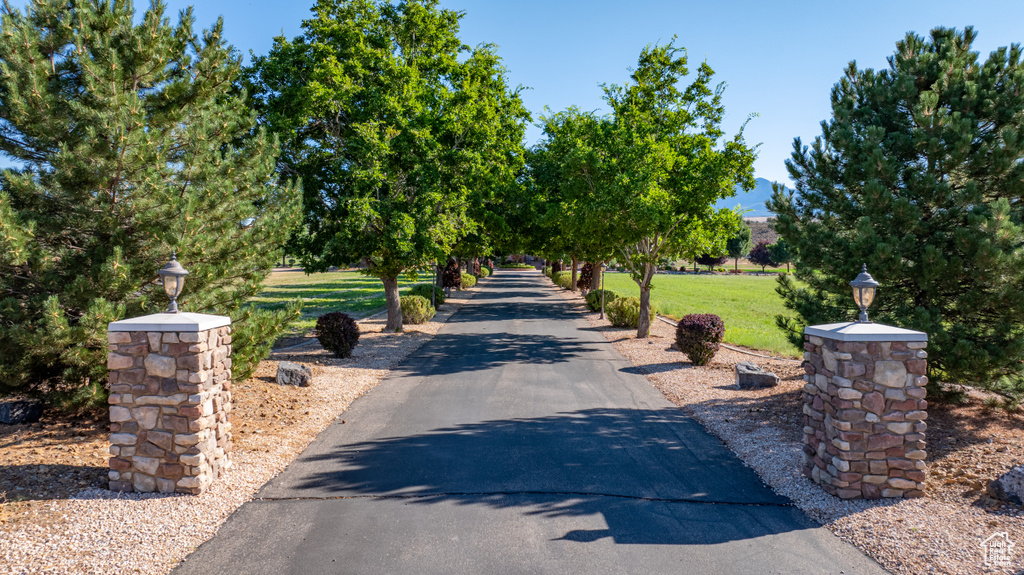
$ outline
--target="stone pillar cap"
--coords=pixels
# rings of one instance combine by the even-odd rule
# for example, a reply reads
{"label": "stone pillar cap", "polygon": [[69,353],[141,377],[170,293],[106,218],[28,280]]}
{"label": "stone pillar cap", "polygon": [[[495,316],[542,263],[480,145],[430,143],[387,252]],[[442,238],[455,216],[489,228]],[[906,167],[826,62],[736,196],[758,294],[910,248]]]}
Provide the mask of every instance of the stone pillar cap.
{"label": "stone pillar cap", "polygon": [[927,333],[882,324],[867,322],[845,322],[805,327],[803,334],[841,341],[863,342],[878,341],[928,341]]}
{"label": "stone pillar cap", "polygon": [[133,332],[137,331],[154,332],[198,332],[231,325],[231,317],[205,314],[182,312],[180,313],[160,313],[137,317],[113,322],[108,325],[108,331],[115,332]]}

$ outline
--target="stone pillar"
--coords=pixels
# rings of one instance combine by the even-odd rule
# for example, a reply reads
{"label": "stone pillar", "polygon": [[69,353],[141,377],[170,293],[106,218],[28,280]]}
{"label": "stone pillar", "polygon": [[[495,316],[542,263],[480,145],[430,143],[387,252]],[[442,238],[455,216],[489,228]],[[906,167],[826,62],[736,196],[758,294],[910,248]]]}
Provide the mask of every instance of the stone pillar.
{"label": "stone pillar", "polygon": [[231,438],[229,417],[231,405],[231,330],[229,317],[187,313],[161,313],[111,323],[108,328],[111,436],[109,486],[112,491],[124,491],[198,494],[207,488],[230,463]]}
{"label": "stone pillar", "polygon": [[925,399],[927,334],[873,323],[842,323],[807,327],[805,333],[804,437],[805,441],[803,472],[830,494],[846,499],[892,497],[916,497],[924,495],[927,403]]}

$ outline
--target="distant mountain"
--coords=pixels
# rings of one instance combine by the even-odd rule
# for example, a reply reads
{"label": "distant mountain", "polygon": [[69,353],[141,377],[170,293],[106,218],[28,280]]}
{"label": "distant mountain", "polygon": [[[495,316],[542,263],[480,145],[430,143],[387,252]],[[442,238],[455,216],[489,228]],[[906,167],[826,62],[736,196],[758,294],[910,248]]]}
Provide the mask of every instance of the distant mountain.
{"label": "distant mountain", "polygon": [[716,205],[717,208],[733,208],[738,206],[742,209],[749,209],[750,211],[744,214],[744,217],[770,217],[775,215],[767,209],[766,202],[772,195],[773,191],[770,181],[762,178],[756,178],[756,184],[754,189],[749,192],[744,192],[741,188],[737,187],[735,196],[720,200]]}

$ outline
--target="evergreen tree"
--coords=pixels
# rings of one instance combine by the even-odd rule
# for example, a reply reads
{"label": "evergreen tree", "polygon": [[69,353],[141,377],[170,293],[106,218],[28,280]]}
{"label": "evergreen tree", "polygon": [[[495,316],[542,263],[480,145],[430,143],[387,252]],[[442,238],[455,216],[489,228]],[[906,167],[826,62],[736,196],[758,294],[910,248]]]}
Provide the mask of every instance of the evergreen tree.
{"label": "evergreen tree", "polygon": [[749,225],[743,222],[736,234],[727,240],[726,245],[726,250],[730,257],[734,258],[734,270],[738,270],[738,259],[748,254],[751,248],[751,230]]}
{"label": "evergreen tree", "polygon": [[[947,382],[990,385],[1001,375],[1018,375],[1024,356],[1024,253],[1021,249],[1024,214],[1024,76],[1019,45],[994,50],[983,62],[972,48],[976,33],[970,28],[960,31],[938,27],[926,38],[911,33],[899,42],[886,70],[859,70],[854,62],[831,92],[832,114],[809,149],[796,140],[788,168],[797,188],[794,195],[777,187],[770,206],[778,216],[776,231],[796,249],[796,276],[806,287],[781,276],[779,289],[788,307],[796,311],[800,321],[778,320],[797,342],[803,325],[856,319],[848,284],[864,264],[881,285],[871,311],[872,320],[923,331],[929,335],[929,376]],[[1024,386],[1007,385],[997,390],[1010,395],[1022,393]]]}
{"label": "evergreen tree", "polygon": [[277,149],[274,143],[253,127],[255,120],[242,99],[231,92],[241,61],[221,37],[221,22],[197,36],[190,11],[185,11],[176,26],[164,21],[164,5],[155,2],[136,25],[131,2],[37,0],[23,12],[4,4],[0,38],[0,150],[19,167],[2,172],[0,199],[0,391],[44,395],[63,407],[93,407],[106,403],[106,327],[110,321],[166,310],[167,302],[156,273],[176,249],[180,262],[191,272],[179,302],[182,310],[230,315],[234,322],[233,377],[246,378],[296,309],[270,314],[244,306],[278,258],[286,230],[294,225],[298,198],[292,187],[270,184]]}
{"label": "evergreen tree", "polygon": [[[522,167],[524,122],[530,117],[516,91],[508,88],[502,63],[491,44],[469,49],[458,38],[461,13],[439,8],[437,0],[318,0],[312,18],[303,22],[303,34],[291,40],[277,38],[269,56],[257,58],[247,76],[256,107],[267,125],[282,138],[284,150],[279,171],[283,178],[302,177],[305,226],[293,243],[307,271],[324,271],[330,266],[366,261],[367,273],[382,280],[389,314],[384,331],[402,331],[402,320],[397,277],[447,259],[460,239],[477,231],[482,218],[475,207],[488,204],[492,192],[513,181]],[[480,255],[472,245],[459,255]]]}

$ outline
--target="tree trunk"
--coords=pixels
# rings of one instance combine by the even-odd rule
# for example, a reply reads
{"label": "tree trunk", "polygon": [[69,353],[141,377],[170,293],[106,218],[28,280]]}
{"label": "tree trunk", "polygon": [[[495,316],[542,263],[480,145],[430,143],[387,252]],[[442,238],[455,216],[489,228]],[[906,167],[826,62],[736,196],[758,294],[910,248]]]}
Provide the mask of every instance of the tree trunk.
{"label": "tree trunk", "polygon": [[574,292],[577,291],[577,285],[576,287],[577,277],[577,269],[578,261],[575,255],[572,258],[571,279],[571,283],[570,290]]}
{"label": "tree trunk", "polygon": [[599,261],[593,264],[593,271],[591,279],[590,287],[590,291],[601,288],[601,281],[602,265],[604,262]]}
{"label": "tree trunk", "polygon": [[403,327],[398,283],[397,276],[382,278],[385,293],[387,309],[387,322],[383,330],[385,332],[401,332]]}
{"label": "tree trunk", "polygon": [[444,288],[443,281],[444,266],[440,265],[439,266],[435,260],[435,275],[434,279],[436,287],[443,289]]}
{"label": "tree trunk", "polygon": [[734,271],[738,271],[738,258],[737,256],[734,260]]}
{"label": "tree trunk", "polygon": [[637,338],[645,338],[649,337],[651,328],[650,313],[650,287],[653,274],[653,264],[645,264],[643,278],[639,283],[640,291],[640,306],[638,324]]}

